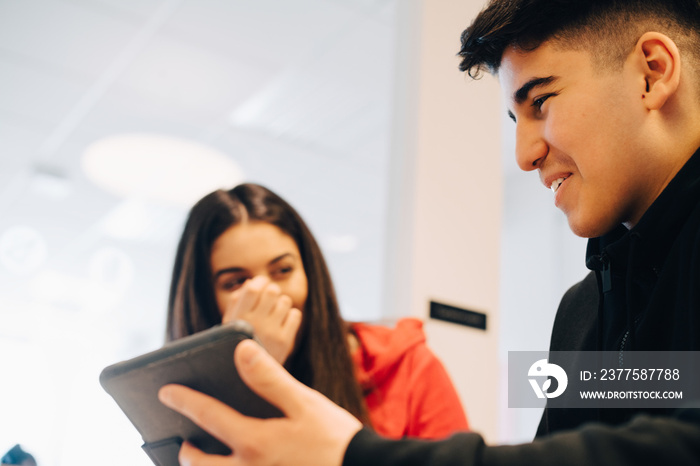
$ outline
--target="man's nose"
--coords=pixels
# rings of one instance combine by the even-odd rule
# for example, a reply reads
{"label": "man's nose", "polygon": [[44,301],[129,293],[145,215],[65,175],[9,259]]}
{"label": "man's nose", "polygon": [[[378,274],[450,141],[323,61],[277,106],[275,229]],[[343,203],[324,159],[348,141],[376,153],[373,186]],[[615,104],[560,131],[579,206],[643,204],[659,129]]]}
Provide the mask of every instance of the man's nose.
{"label": "man's nose", "polygon": [[524,171],[531,171],[538,168],[548,153],[549,149],[548,145],[543,137],[539,122],[532,123],[518,122],[516,129],[516,160],[520,169]]}

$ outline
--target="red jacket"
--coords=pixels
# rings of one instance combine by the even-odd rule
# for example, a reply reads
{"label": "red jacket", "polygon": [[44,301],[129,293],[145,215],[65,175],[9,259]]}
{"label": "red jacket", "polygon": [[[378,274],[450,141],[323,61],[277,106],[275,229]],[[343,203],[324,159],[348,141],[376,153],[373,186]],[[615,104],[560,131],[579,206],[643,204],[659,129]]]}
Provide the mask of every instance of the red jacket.
{"label": "red jacket", "polygon": [[378,434],[391,438],[411,437],[428,438],[444,438],[458,431],[468,430],[468,422],[458,395],[443,365],[427,347],[422,321],[412,318],[400,319],[395,329],[355,322],[351,326],[362,346],[352,354],[356,369],[356,374],[365,394],[365,399],[373,427]]}

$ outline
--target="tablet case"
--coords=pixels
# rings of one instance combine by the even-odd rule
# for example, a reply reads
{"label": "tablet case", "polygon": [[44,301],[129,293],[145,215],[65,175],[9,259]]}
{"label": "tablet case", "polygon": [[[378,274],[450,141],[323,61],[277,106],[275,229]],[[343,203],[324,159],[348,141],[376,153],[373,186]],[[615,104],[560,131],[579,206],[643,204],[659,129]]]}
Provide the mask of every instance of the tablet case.
{"label": "tablet case", "polygon": [[220,325],[196,334],[169,343],[155,351],[106,367],[100,375],[100,384],[113,398],[142,436],[144,443],[142,447],[157,466],[177,466],[180,445],[184,439],[206,452],[225,455],[230,453],[230,449],[185,417],[163,405],[157,398],[158,390],[164,385],[170,383],[182,384],[217,398],[245,415],[262,418],[281,417],[281,412],[252,392],[239,377],[233,362],[233,353],[236,346],[242,340],[253,337],[251,326],[247,322],[238,321]]}

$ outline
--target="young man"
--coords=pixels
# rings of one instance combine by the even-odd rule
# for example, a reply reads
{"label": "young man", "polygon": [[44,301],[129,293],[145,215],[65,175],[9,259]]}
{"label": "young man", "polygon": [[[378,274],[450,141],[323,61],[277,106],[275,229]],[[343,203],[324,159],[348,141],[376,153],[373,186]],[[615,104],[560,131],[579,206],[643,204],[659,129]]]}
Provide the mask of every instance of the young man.
{"label": "young man", "polygon": [[[700,346],[700,178],[700,2],[696,0],[625,1],[493,0],[462,35],[462,69],[475,77],[483,68],[499,76],[511,117],[517,126],[516,157],[522,170],[537,170],[544,185],[555,192],[555,205],[564,212],[574,233],[591,238],[586,261],[596,272],[570,290],[562,301],[553,330],[551,350],[698,350]],[[445,465],[596,465],[700,465],[700,408],[640,415],[640,410],[591,411],[547,410],[538,431],[542,437],[527,445],[486,447],[477,433],[458,434],[443,442],[391,441],[379,438],[322,396],[299,385],[253,342],[246,342],[235,353],[235,362],[246,382],[286,413],[286,418],[275,420],[248,419],[212,399],[182,387],[167,387],[160,393],[164,402],[199,423],[233,447],[233,457],[208,456],[185,444],[180,457],[193,465],[233,464],[403,465],[416,464]]]}

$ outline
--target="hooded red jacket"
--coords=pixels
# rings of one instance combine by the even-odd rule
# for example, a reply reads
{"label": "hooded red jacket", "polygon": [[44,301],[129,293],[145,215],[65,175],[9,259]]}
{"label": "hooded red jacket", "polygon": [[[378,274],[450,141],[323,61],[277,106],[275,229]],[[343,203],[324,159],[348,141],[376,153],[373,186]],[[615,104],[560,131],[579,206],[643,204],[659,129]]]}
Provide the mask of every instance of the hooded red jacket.
{"label": "hooded red jacket", "polygon": [[399,320],[395,328],[359,323],[350,324],[361,345],[353,354],[357,378],[363,390],[373,428],[378,434],[391,438],[413,437],[434,439],[446,437],[458,431],[468,430],[468,422],[458,395],[443,365],[427,346],[422,322],[411,317]]}

